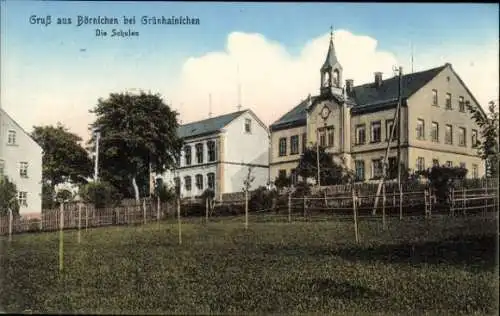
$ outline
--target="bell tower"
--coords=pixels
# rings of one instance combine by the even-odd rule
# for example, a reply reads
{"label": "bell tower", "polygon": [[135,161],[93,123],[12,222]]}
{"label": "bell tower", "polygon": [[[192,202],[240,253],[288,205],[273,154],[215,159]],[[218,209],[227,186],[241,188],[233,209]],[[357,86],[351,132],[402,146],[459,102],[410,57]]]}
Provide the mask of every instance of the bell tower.
{"label": "bell tower", "polygon": [[330,36],[330,40],[329,47],[325,61],[323,65],[320,70],[321,76],[321,81],[320,90],[321,94],[333,92],[337,92],[342,89],[341,82],[342,84],[342,67],[337,59],[333,42],[333,27],[331,27]]}

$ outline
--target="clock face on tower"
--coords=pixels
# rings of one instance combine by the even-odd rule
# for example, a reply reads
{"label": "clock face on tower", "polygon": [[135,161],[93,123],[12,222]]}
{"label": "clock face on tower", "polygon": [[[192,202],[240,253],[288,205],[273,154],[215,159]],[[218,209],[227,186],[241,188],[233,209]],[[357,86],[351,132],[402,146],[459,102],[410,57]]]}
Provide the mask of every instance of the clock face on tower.
{"label": "clock face on tower", "polygon": [[325,120],[327,119],[330,113],[330,111],[328,107],[326,106],[325,105],[321,111],[321,117]]}

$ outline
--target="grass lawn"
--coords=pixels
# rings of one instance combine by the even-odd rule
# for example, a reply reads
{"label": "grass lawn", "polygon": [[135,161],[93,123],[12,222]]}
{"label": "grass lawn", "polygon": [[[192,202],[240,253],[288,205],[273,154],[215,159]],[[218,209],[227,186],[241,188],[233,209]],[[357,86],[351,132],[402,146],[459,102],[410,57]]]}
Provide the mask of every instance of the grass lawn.
{"label": "grass lawn", "polygon": [[173,221],[141,227],[110,227],[82,231],[81,245],[77,243],[77,232],[65,231],[65,271],[60,275],[58,271],[58,232],[15,235],[10,245],[4,236],[1,241],[0,308],[6,312],[21,312],[28,309],[40,313],[94,313],[187,314],[202,313],[357,314],[422,314],[449,315],[494,314],[498,310],[497,221],[473,218],[439,218],[431,221],[390,219],[387,231],[382,231],[381,222],[360,221],[361,244],[355,245],[351,221],[296,222],[290,223],[266,222],[251,222],[248,231],[244,231],[243,218],[236,220],[220,221],[206,225],[197,219],[184,224],[182,245],[178,244],[177,225]]}

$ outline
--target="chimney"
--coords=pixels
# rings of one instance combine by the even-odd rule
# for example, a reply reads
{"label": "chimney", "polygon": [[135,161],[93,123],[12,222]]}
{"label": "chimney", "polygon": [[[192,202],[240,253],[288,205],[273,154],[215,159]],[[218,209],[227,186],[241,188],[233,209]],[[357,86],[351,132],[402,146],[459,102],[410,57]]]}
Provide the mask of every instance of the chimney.
{"label": "chimney", "polygon": [[377,72],[373,73],[375,74],[375,80],[374,82],[376,87],[380,87],[382,84],[382,72]]}
{"label": "chimney", "polygon": [[346,92],[347,94],[351,94],[352,93],[353,83],[353,79],[347,79],[346,82]]}

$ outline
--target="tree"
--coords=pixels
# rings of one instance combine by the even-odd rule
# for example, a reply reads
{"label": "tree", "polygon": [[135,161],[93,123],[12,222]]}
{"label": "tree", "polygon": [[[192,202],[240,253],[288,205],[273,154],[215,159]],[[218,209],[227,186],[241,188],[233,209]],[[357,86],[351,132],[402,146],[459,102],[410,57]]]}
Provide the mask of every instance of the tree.
{"label": "tree", "polygon": [[42,203],[44,208],[52,208],[55,197],[55,185],[66,182],[77,184],[82,184],[87,182],[86,178],[90,177],[92,173],[92,162],[87,151],[79,143],[83,140],[77,135],[72,133],[65,127],[59,123],[55,127],[51,125],[47,126],[35,126],[31,136],[43,149],[42,168]]}
{"label": "tree", "polygon": [[280,173],[276,178],[274,182],[274,184],[279,190],[289,187],[291,184],[291,178],[282,173]]}
{"label": "tree", "polygon": [[[100,133],[99,150],[99,158],[100,178],[111,183],[126,197],[134,196],[138,202],[140,196],[148,193],[150,166],[152,172],[161,173],[174,167],[179,158],[183,142],[177,135],[178,124],[177,119],[178,113],[172,110],[165,104],[160,96],[142,92],[137,95],[126,93],[113,93],[105,100],[99,99],[96,107],[91,112],[97,116],[90,129],[98,129]],[[94,151],[96,138],[94,134],[89,143]]]}
{"label": "tree", "polygon": [[[326,153],[325,148],[320,146],[319,148],[320,172],[320,185],[332,185],[341,184],[349,182],[352,176],[350,172],[345,168],[335,163],[331,154]],[[317,180],[317,152],[315,147],[310,147],[305,150],[300,159],[296,170],[302,178],[313,178]]]}
{"label": "tree", "polygon": [[12,182],[5,176],[0,176],[0,216],[7,216],[9,213],[9,208],[11,209],[14,215],[19,215],[19,210],[20,206],[17,197],[17,189],[16,184]]}
{"label": "tree", "polygon": [[453,186],[453,182],[456,180],[463,180],[468,172],[466,168],[455,167],[435,166],[427,170],[421,171],[416,173],[417,175],[421,175],[428,179],[430,186],[434,189],[437,199],[442,202],[447,200],[449,195],[449,191]]}
{"label": "tree", "polygon": [[479,127],[482,141],[478,141],[478,152],[481,158],[485,160],[488,170],[489,175],[493,177],[498,177],[499,173],[499,134],[499,118],[498,103],[491,101],[488,106],[488,111],[486,114],[480,107],[476,107],[467,102],[466,105],[469,112],[470,112],[473,119]]}

